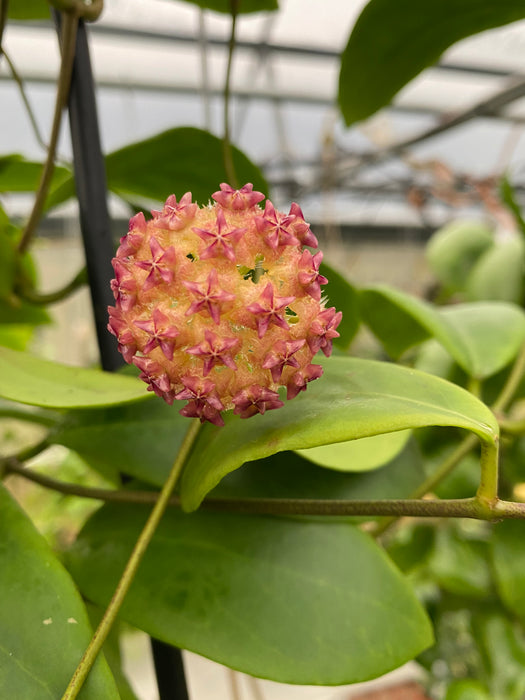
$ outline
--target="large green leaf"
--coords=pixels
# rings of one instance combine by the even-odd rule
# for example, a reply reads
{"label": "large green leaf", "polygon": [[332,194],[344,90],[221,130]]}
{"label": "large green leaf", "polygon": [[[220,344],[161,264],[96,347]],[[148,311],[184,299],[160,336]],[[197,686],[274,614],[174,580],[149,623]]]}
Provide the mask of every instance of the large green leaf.
{"label": "large green leaf", "polygon": [[359,304],[356,289],[339,273],[333,268],[326,263],[322,263],[319,272],[329,280],[329,284],[323,288],[323,293],[328,299],[326,306],[329,307],[335,306],[336,310],[342,312],[343,316],[340,324],[337,329],[340,335],[339,338],[334,339],[334,345],[344,350],[348,350],[351,342],[358,330],[360,323]]}
{"label": "large green leaf", "polygon": [[468,392],[441,379],[393,364],[346,357],[333,357],[324,362],[325,372],[324,377],[310,385],[307,392],[278,410],[242,422],[235,416],[228,416],[224,428],[208,425],[202,430],[182,476],[181,493],[184,509],[193,510],[223,476],[246,462],[265,457],[280,451],[312,447],[411,428],[435,425],[459,427],[474,431],[483,440],[492,441],[498,433],[497,422],[488,408]]}
{"label": "large green leaf", "polygon": [[413,441],[410,441],[403,450],[385,466],[372,472],[356,473],[345,473],[320,468],[301,457],[298,453],[286,451],[274,454],[266,458],[247,463],[242,468],[229,473],[211,493],[209,497],[234,498],[278,498],[333,499],[341,500],[362,499],[407,498],[426,477],[420,454]]}
{"label": "large green leaf", "polygon": [[98,406],[107,406],[141,400],[149,396],[145,391],[144,385],[135,378],[112,374],[92,369],[86,369],[63,365],[42,359],[26,353],[0,347],[0,397],[21,403],[49,408],[78,408]]}
{"label": "large green leaf", "polygon": [[[128,146],[107,156],[106,161],[108,185],[113,191],[126,197],[146,197],[156,200],[164,200],[169,194],[174,193],[179,197],[188,190],[192,192],[194,200],[204,205],[210,200],[212,193],[218,189],[219,183],[227,180],[227,175],[223,164],[222,141],[210,133],[196,128],[182,127],[164,132],[151,138]],[[233,148],[233,158],[239,183],[251,182],[257,190],[268,193],[268,186],[260,170],[238,149]]]}
{"label": "large green leaf", "polygon": [[465,282],[466,297],[473,300],[495,300],[519,303],[523,300],[525,264],[525,243],[522,237],[516,237],[500,242],[489,249],[479,258]]}
{"label": "large green leaf", "polygon": [[515,521],[509,520],[496,525],[492,539],[492,555],[494,572],[499,592],[504,603],[510,610],[521,618],[525,620],[525,552],[524,525],[522,521]]}
{"label": "large green leaf", "polygon": [[451,292],[464,289],[466,278],[475,263],[484,252],[494,244],[494,238],[492,230],[481,222],[475,221],[454,221],[437,231],[430,239],[425,251],[427,260],[433,272],[446,289]]}
{"label": "large green leaf", "polygon": [[[9,155],[0,157],[0,192],[31,192],[37,190],[43,168],[43,164],[25,160],[21,155]],[[61,187],[63,184],[71,179],[71,172],[66,168],[57,166],[54,170],[50,188],[50,197],[52,200],[54,190]],[[49,17],[49,6],[46,7],[47,11]]]}
{"label": "large green leaf", "polygon": [[515,305],[502,302],[482,302],[450,306],[438,309],[427,302],[385,285],[364,289],[361,293],[361,311],[364,319],[392,356],[399,357],[406,349],[430,336],[438,340],[462,368],[471,376],[482,379],[494,374],[514,359],[525,338],[525,315],[522,309]]}
{"label": "large green leaf", "polygon": [[114,476],[115,472],[121,472],[152,484],[163,485],[189,424],[188,419],[181,417],[175,407],[167,405],[164,401],[156,400],[115,407],[70,412],[62,424],[53,434],[50,439],[75,451],[95,469],[110,477]]}
{"label": "large green leaf", "polygon": [[[203,512],[188,515],[172,510],[166,515],[152,541],[123,606],[121,617],[158,638],[253,675],[288,683],[333,685],[369,679],[401,664],[432,643],[431,628],[410,587],[373,540],[359,530],[344,523],[324,524],[295,520]],[[85,596],[102,606],[108,602],[149,509],[134,506],[117,507],[105,506],[89,521],[68,557],[68,565]]]}
{"label": "large green leaf", "polygon": [[448,688],[445,700],[493,700],[485,686],[480,681],[472,679],[462,679],[453,682]]}
{"label": "large green leaf", "polygon": [[[26,700],[55,700],[62,696],[82,654],[89,642],[92,634],[84,605],[73,583],[44,540],[4,488],[0,485],[0,612],[1,628],[0,653],[0,697],[5,698],[18,698]],[[118,699],[118,694],[112,678],[103,659],[99,659],[92,671],[80,696],[83,700]]]}
{"label": "large green leaf", "polygon": [[370,437],[315,447],[297,451],[305,458],[319,465],[343,471],[365,471],[372,470],[386,463],[395,457],[404,447],[410,435],[410,431],[399,431],[392,433],[386,433]]}
{"label": "large green leaf", "polygon": [[515,0],[428,0],[420,3],[416,0],[371,0],[363,10],[353,30],[342,56],[339,86],[339,104],[347,125],[366,118],[388,103],[401,88],[425,68],[433,64],[447,48],[464,37],[523,18],[525,14],[525,6]]}
{"label": "large green leaf", "polygon": [[[272,11],[278,9],[278,4],[277,0],[240,0],[237,4],[237,13],[250,13],[262,11]],[[189,2],[197,5],[202,8],[212,10],[223,13],[230,14],[232,5],[231,0],[186,0]]]}

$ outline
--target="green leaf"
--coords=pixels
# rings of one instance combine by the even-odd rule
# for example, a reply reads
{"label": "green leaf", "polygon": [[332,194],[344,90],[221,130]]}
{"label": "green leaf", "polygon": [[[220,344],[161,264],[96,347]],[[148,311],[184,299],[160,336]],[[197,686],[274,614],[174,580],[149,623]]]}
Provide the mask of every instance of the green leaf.
{"label": "green leaf", "polygon": [[513,302],[520,304],[523,298],[525,263],[525,241],[521,238],[516,237],[503,241],[486,251],[479,259],[466,280],[466,296],[472,300],[493,300]]}
{"label": "green leaf", "polygon": [[501,0],[496,3],[491,0],[428,0],[423,3],[413,0],[399,0],[393,4],[390,0],[371,0],[364,9],[354,27],[342,57],[339,84],[339,104],[347,125],[368,117],[387,104],[400,89],[425,68],[435,63],[447,48],[461,39],[482,31],[521,19],[525,16],[525,7],[515,0]]}
{"label": "green leaf", "polygon": [[522,235],[525,235],[525,221],[522,214],[520,206],[516,200],[515,191],[510,181],[506,175],[503,175],[500,184],[500,195],[506,205],[512,213]]}
{"label": "green leaf", "polygon": [[[44,540],[4,488],[0,486],[0,601],[0,614],[2,633],[0,644],[0,697],[5,698],[55,700],[61,697],[91,637],[91,632],[85,608],[73,583]],[[79,697],[85,700],[118,699],[118,693],[104,660],[100,658],[93,668]]]}
{"label": "green leaf", "polygon": [[[334,685],[364,680],[379,675],[409,659],[432,642],[431,626],[411,589],[371,538],[345,523],[322,524],[295,520],[203,512],[188,515],[172,510],[165,515],[151,543],[122,608],[121,617],[155,637],[250,674],[288,683]],[[149,508],[105,506],[88,522],[68,557],[69,567],[84,594],[99,605],[106,605],[147,515]]]}
{"label": "green leaf", "polygon": [[486,687],[486,686],[477,680],[471,679],[462,679],[453,682],[448,688],[445,700],[493,700]]}
{"label": "green leaf", "polygon": [[297,453],[286,451],[278,453],[266,458],[246,463],[243,467],[228,474],[211,493],[210,497],[233,498],[279,498],[334,499],[342,500],[361,499],[407,498],[426,477],[420,454],[411,440],[402,452],[386,465],[372,472],[356,473],[342,473],[321,468],[304,459]]}
{"label": "green leaf", "polygon": [[492,558],[495,577],[500,595],[505,605],[514,613],[525,620],[525,541],[523,535],[523,522],[519,521],[508,520],[495,525],[492,540]]}
{"label": "green leaf", "polygon": [[[279,9],[277,0],[240,0],[237,4],[237,13],[250,13],[262,11],[271,11]],[[232,5],[231,0],[187,0],[187,1],[200,7],[222,13],[231,14],[231,9]]]}
{"label": "green leaf", "polygon": [[283,450],[301,449],[412,428],[433,425],[455,426],[474,431],[483,440],[493,441],[498,432],[497,423],[491,411],[468,392],[441,379],[393,364],[343,357],[333,357],[324,362],[325,372],[323,377],[309,386],[308,391],[278,410],[242,422],[235,416],[227,416],[225,428],[208,425],[202,430],[182,476],[181,495],[184,509],[193,510],[223,476],[248,461],[262,458]]}
{"label": "green leaf", "polygon": [[[223,163],[221,139],[203,130],[187,127],[181,127],[164,132],[146,140],[128,146],[107,156],[106,161],[108,185],[111,190],[125,197],[139,196],[163,201],[169,194],[174,193],[179,197],[188,190],[192,192],[194,200],[205,205],[222,182],[228,179]],[[260,170],[238,149],[233,148],[233,158],[238,178],[240,183],[252,182],[255,189],[267,193],[268,186]]]}
{"label": "green leaf", "polygon": [[37,325],[50,323],[51,319],[46,310],[42,307],[35,306],[17,299],[13,299],[6,301],[0,299],[0,324],[27,325]]}
{"label": "green leaf", "polygon": [[0,230],[0,299],[7,300],[12,296],[14,283],[16,275],[17,253],[15,243],[13,239],[6,231]]}
{"label": "green leaf", "polygon": [[491,575],[488,560],[488,544],[479,540],[465,539],[464,535],[451,527],[447,528],[438,528],[436,532],[436,545],[429,563],[429,568],[434,580],[445,590],[456,595],[471,597],[485,600],[491,594]]}
{"label": "green leaf", "polygon": [[142,383],[135,378],[111,374],[97,370],[68,366],[41,359],[29,354],[0,347],[0,397],[21,403],[49,408],[78,408],[100,406],[107,406],[141,400],[149,396],[145,391]]}
{"label": "green leaf", "polygon": [[[28,161],[18,154],[0,157],[0,192],[33,192],[37,190],[43,169],[43,163]],[[56,166],[54,170],[50,187],[50,197],[52,200],[55,189],[60,188],[63,184],[71,179],[71,171],[65,167]],[[47,16],[49,19],[49,6],[46,6]]]}
{"label": "green leaf", "polygon": [[385,285],[364,289],[361,293],[361,308],[364,319],[376,336],[380,339],[388,353],[398,358],[405,350],[429,336],[435,337],[469,375],[481,379],[493,375],[514,359],[525,338],[525,315],[522,309],[515,305],[502,302],[490,302],[455,305],[438,309],[427,302]]}
{"label": "green leaf", "polygon": [[359,329],[360,319],[358,298],[356,290],[346,279],[333,268],[327,264],[323,262],[320,267],[320,273],[330,281],[327,286],[323,288],[323,295],[328,296],[327,307],[335,306],[335,308],[343,313],[342,321],[338,327],[340,337],[333,340],[334,345],[345,351],[349,348],[351,342]]}
{"label": "green leaf", "polygon": [[26,349],[33,336],[34,330],[34,326],[19,324],[1,325],[0,323],[0,346],[8,347],[14,350],[22,351]]}
{"label": "green leaf", "polygon": [[433,273],[449,292],[453,292],[464,289],[467,276],[476,262],[483,253],[494,245],[494,239],[492,229],[477,221],[455,221],[438,230],[430,239],[425,251],[427,261]]}
{"label": "green leaf", "polygon": [[298,450],[299,454],[318,465],[342,471],[365,471],[372,470],[390,461],[402,450],[410,436],[411,431],[406,430],[393,433],[386,433],[370,437],[306,449]]}
{"label": "green leaf", "polygon": [[121,472],[152,484],[163,486],[188,427],[188,419],[180,416],[175,407],[167,405],[164,401],[156,400],[122,406],[69,412],[64,421],[50,437],[51,441],[65,446],[75,451],[93,468],[105,475],[113,477],[116,472]]}

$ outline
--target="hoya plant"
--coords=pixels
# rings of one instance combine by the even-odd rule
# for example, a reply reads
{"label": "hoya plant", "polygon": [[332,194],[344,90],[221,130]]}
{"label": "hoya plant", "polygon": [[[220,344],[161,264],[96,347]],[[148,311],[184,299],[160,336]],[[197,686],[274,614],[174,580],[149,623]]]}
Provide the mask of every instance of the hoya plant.
{"label": "hoya plant", "polygon": [[[231,37],[224,91],[224,132],[218,136],[188,124],[101,156],[85,23],[98,20],[102,1],[42,0],[20,3],[1,0],[0,39],[8,22],[54,17],[59,29],[62,57],[53,123],[43,164],[6,153],[0,161],[1,192],[35,192],[33,209],[23,222],[0,210],[0,420],[5,427],[0,467],[0,693],[3,698],[135,698],[121,668],[118,641],[122,622],[139,629],[167,648],[190,650],[252,676],[300,685],[341,685],[373,679],[415,658],[423,670],[431,698],[520,700],[525,692],[523,495],[525,415],[524,223],[510,183],[503,179],[499,202],[515,223],[511,241],[502,245],[490,226],[456,221],[433,236],[425,252],[438,286],[430,302],[385,285],[359,288],[327,264],[298,201],[281,210],[273,204],[262,171],[230,142],[229,112],[230,76],[239,13],[278,10],[272,0],[197,3],[231,16]],[[358,20],[341,57],[339,107],[348,126],[387,104],[402,86],[459,38],[524,17],[525,10],[512,1],[464,0],[429,2],[371,0]],[[87,264],[62,290],[41,294],[31,251],[43,214],[76,195]],[[37,327],[50,321],[52,306],[87,285],[90,289],[100,352],[100,368],[77,368],[44,360],[38,353]],[[130,227],[112,240],[106,204],[107,190],[129,205]],[[55,165],[56,146],[67,99],[74,157],[72,164]],[[376,337],[375,359],[360,357],[356,337],[362,328]],[[19,484],[33,482],[57,497],[29,504]],[[80,532],[64,541],[52,536],[66,510]],[[2,55],[25,99],[25,86],[9,56]],[[158,202],[150,213],[136,205],[146,199]]]}

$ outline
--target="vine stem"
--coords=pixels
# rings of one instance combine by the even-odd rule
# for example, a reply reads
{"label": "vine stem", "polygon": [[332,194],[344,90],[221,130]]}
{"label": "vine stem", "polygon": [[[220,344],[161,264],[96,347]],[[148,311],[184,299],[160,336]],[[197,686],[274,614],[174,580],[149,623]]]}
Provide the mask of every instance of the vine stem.
{"label": "vine stem", "polygon": [[91,668],[95,661],[113,625],[127,593],[130,587],[147,548],[167,507],[172,492],[189,455],[199,431],[200,423],[198,419],[194,419],[186,434],[168,477],[145,525],[136,543],[111,600],[94,635],[79,664],[61,700],[72,700],[77,697]]}
{"label": "vine stem", "polygon": [[[478,498],[460,499],[436,499],[430,500],[417,498],[401,499],[363,500],[258,498],[209,498],[203,501],[202,508],[220,512],[233,512],[247,514],[320,516],[372,516],[417,517],[462,517],[486,520],[495,520],[511,518],[525,519],[525,503],[501,501],[486,503]],[[157,491],[120,490],[81,486],[56,480],[23,467],[16,459],[7,458],[0,462],[0,467],[4,466],[6,473],[19,475],[44,487],[69,495],[112,502],[144,504],[152,504],[157,502]],[[180,508],[180,497],[171,495],[166,505]]]}
{"label": "vine stem", "polygon": [[78,22],[78,18],[75,14],[64,13],[63,17],[61,41],[62,45],[62,57],[58,82],[53,121],[46,160],[42,173],[33,208],[18,245],[18,250],[21,254],[26,251],[37,227],[43,213],[45,202],[54,170],[54,160],[59,136],[63,110],[66,104],[71,79]]}
{"label": "vine stem", "polygon": [[238,182],[234,164],[230,136],[230,86],[233,57],[235,45],[235,40],[236,24],[238,8],[238,0],[231,0],[231,14],[232,20],[228,54],[228,58],[224,90],[223,92],[224,112],[223,159],[227,177],[230,185],[234,188],[238,188]]}
{"label": "vine stem", "polygon": [[16,289],[17,296],[23,300],[31,303],[35,305],[45,306],[59,302],[67,298],[82,287],[88,283],[87,269],[84,266],[71,281],[62,288],[53,292],[45,293],[39,293],[29,288],[21,287]]}

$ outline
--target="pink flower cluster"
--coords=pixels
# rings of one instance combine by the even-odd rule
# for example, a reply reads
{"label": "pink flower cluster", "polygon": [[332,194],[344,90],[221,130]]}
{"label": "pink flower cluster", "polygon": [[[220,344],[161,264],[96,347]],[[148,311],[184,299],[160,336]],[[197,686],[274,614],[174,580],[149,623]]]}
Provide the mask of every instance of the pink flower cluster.
{"label": "pink flower cluster", "polygon": [[112,284],[116,305],[109,308],[109,330],[117,337],[119,350],[127,362],[136,364],[149,389],[172,404],[175,399],[188,401],[179,413],[223,426],[222,412],[231,409],[243,419],[283,405],[277,388],[286,387],[286,399],[292,399],[323,372],[321,366],[311,363],[319,349],[329,357],[342,313],[324,306],[320,287],[328,282],[319,272],[322,252],[311,253],[319,245],[295,202],[287,215],[277,211],[269,200],[263,209],[258,205],[265,197],[249,183],[237,191],[225,183],[212,196],[215,203],[199,208],[187,192],[179,201],[171,194],[161,211],[153,211],[149,222],[141,212],[134,216],[112,262],[115,274]]}

